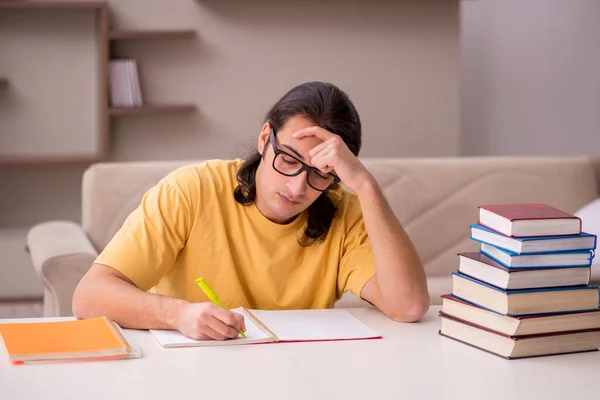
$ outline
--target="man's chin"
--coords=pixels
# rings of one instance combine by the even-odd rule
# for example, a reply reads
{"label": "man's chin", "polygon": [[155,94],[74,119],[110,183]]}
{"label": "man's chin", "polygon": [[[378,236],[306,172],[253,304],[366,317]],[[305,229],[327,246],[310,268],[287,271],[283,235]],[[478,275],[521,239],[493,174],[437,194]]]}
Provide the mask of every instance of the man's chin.
{"label": "man's chin", "polygon": [[278,223],[288,223],[295,219],[298,215],[304,211],[304,209],[300,207],[293,207],[278,205],[280,206],[271,208],[271,212],[276,216]]}

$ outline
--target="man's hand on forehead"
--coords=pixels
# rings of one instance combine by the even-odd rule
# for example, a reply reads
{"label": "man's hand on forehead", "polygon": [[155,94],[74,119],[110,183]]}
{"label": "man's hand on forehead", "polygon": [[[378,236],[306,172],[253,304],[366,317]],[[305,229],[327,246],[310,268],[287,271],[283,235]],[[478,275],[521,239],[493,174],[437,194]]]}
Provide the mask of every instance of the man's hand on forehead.
{"label": "man's hand on forehead", "polygon": [[372,177],[355,155],[351,152],[341,137],[318,126],[313,126],[296,131],[292,136],[297,139],[313,136],[324,141],[310,150],[309,153],[313,166],[325,173],[335,173],[349,189],[356,190]]}

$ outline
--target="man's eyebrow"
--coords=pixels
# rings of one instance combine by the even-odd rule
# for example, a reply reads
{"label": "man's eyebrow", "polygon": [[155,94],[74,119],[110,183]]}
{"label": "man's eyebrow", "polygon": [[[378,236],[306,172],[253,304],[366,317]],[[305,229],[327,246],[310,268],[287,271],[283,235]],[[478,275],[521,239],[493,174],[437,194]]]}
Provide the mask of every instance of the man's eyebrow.
{"label": "man's eyebrow", "polygon": [[290,146],[286,144],[282,144],[282,146],[286,148],[292,152],[296,155],[302,160],[306,160],[304,158],[297,150]]}

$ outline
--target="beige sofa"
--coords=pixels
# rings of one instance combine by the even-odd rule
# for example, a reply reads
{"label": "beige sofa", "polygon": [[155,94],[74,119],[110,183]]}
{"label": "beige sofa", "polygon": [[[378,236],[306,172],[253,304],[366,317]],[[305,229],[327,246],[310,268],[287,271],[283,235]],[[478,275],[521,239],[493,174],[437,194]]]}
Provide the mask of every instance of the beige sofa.
{"label": "beige sofa", "polygon": [[[477,244],[468,239],[469,224],[477,222],[478,204],[509,202],[545,202],[570,212],[574,212],[600,195],[600,160],[587,157],[492,157],[462,158],[383,159],[362,159],[381,185],[393,209],[414,242],[425,266],[432,304],[440,304],[439,296],[451,290],[450,273],[458,267],[456,252],[477,250]],[[144,192],[170,171],[191,161],[151,162],[105,163],[91,166],[83,176],[82,224],[60,221],[51,221],[34,226],[28,234],[27,242],[34,266],[44,286],[44,316],[71,315],[71,297],[77,283],[90,266],[99,250],[103,248],[118,229],[128,214],[135,208]],[[357,299],[347,295],[338,305],[348,306],[356,304]],[[600,282],[594,272],[593,281]]]}

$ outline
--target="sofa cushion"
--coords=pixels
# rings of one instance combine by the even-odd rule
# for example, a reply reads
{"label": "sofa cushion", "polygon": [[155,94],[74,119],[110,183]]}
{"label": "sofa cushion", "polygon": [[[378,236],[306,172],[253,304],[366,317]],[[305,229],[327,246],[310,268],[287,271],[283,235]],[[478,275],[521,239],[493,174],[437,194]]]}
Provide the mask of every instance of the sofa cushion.
{"label": "sofa cushion", "polygon": [[132,162],[106,163],[99,163],[91,166],[84,172],[82,186],[82,226],[92,243],[99,252],[103,249],[120,227],[129,214],[134,210],[141,200],[143,194],[169,173],[179,167],[199,161],[185,161]]}
{"label": "sofa cushion", "polygon": [[478,205],[496,203],[535,202],[547,203],[569,212],[573,212],[597,196],[594,172],[588,157],[463,157],[459,158],[403,159],[378,159],[364,160],[365,164],[378,180],[394,212],[413,241],[424,264],[428,276],[446,276],[458,267],[457,252],[476,251],[479,245],[468,239],[470,224],[478,221]]}

